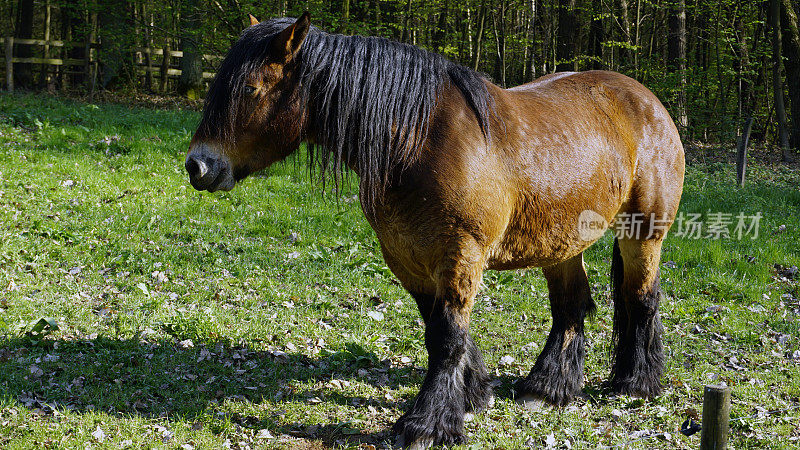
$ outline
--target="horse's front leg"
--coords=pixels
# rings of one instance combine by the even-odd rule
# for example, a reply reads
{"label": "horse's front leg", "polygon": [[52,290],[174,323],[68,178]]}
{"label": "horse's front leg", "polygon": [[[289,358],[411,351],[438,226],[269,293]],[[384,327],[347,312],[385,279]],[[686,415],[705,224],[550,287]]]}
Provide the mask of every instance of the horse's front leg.
{"label": "horse's front leg", "polygon": [[480,353],[468,334],[470,313],[480,281],[482,268],[479,263],[465,265],[457,264],[455,268],[440,272],[436,295],[413,293],[425,322],[425,343],[428,354],[428,371],[418,394],[411,408],[399,419],[394,428],[399,445],[423,448],[434,445],[450,445],[464,442],[464,416],[466,412],[480,410],[488,406],[492,398],[488,375]]}
{"label": "horse's front leg", "polygon": [[591,298],[590,288],[581,253],[570,259],[542,270],[548,283],[551,312],[553,319],[552,327],[545,345],[529,375],[517,384],[516,389],[519,401],[527,406],[534,406],[543,401],[560,406],[567,404],[574,396],[579,394],[583,385],[584,358],[585,354],[584,318],[594,310],[594,304]]}

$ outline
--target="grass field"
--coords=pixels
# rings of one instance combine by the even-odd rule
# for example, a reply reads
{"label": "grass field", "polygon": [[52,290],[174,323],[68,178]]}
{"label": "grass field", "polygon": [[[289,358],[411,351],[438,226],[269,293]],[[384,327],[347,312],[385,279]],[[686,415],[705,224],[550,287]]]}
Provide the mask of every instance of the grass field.
{"label": "grass field", "polygon": [[[40,96],[0,96],[0,448],[272,448],[385,447],[393,441],[388,431],[421,385],[426,359],[417,309],[382,262],[376,238],[361,214],[351,182],[338,197],[310,180],[302,162],[288,163],[247,180],[230,193],[198,193],[191,188],[183,171],[183,156],[199,114],[193,111],[134,109],[110,104],[92,105]],[[587,326],[586,396],[564,408],[533,412],[515,406],[511,384],[529,371],[550,327],[545,283],[539,270],[486,273],[471,328],[495,379],[496,406],[467,423],[471,448],[556,447],[697,448],[700,434],[686,437],[678,431],[684,420],[701,412],[703,385],[725,381],[732,389],[731,445],[736,448],[791,448],[800,444],[800,276],[790,267],[800,265],[800,172],[791,168],[753,164],[747,187],[735,188],[730,165],[698,162],[688,168],[681,212],[709,216],[717,211],[736,214],[762,215],[757,239],[704,239],[670,236],[665,243],[662,268],[662,309],[667,357],[664,395],[651,401],[609,396],[601,387],[610,369],[611,312],[608,279],[612,238],[609,233],[587,252],[586,262],[599,312]]]}

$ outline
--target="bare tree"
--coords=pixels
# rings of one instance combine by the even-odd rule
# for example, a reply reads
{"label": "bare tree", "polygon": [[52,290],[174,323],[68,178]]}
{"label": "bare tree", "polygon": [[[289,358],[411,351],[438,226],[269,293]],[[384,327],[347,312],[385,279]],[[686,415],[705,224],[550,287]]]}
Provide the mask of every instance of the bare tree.
{"label": "bare tree", "polygon": [[[101,86],[107,88],[131,81],[133,72],[133,44],[135,40],[133,34],[133,13],[131,0],[101,0],[98,5],[103,13],[98,15],[98,35],[101,41],[100,60],[102,71]],[[86,53],[86,58],[90,55]]]}
{"label": "bare tree", "polygon": [[576,10],[577,0],[558,0],[558,22],[557,61],[558,59],[557,71],[573,71],[577,70],[577,44],[578,38],[577,34],[578,26],[578,22]]}
{"label": "bare tree", "polygon": [[500,4],[498,9],[493,14],[496,49],[495,78],[501,86],[506,87],[506,22],[507,0],[500,0]]}
{"label": "bare tree", "polygon": [[734,25],[736,36],[736,57],[734,60],[735,68],[737,73],[738,91],[738,117],[739,121],[745,120],[752,115],[753,105],[753,81],[750,72],[751,68],[750,53],[742,14],[737,14]]}
{"label": "bare tree", "polygon": [[798,28],[798,17],[791,0],[782,0],[781,11],[782,37],[783,52],[788,91],[790,100],[791,110],[791,121],[790,146],[796,149],[800,149],[800,31]]}
{"label": "bare tree", "polygon": [[782,150],[782,161],[791,161],[792,159],[790,154],[787,122],[784,101],[784,91],[781,72],[782,64],[782,52],[781,37],[780,16],[781,0],[770,0],[768,18],[772,31],[773,71],[772,86],[773,84],[774,101],[777,121],[778,123],[779,143]]}
{"label": "bare tree", "polygon": [[686,23],[685,0],[676,0],[673,4],[669,17],[668,63],[671,71],[677,76],[678,82],[678,90],[675,105],[675,118],[682,130],[685,130],[688,125],[688,120],[686,100]]}
{"label": "bare tree", "polygon": [[632,53],[630,47],[632,44],[631,29],[628,0],[616,0],[618,12],[618,22],[621,36],[620,41],[624,44],[619,53],[620,56],[618,66],[621,66],[630,62]]}
{"label": "bare tree", "polygon": [[[14,39],[31,39],[33,35],[34,0],[19,0],[18,4]],[[26,89],[33,88],[34,80],[31,63],[14,63],[14,72],[15,84],[19,87]],[[14,56],[21,58],[29,58],[33,56],[31,45],[23,44],[16,44],[14,51]]]}
{"label": "bare tree", "polygon": [[602,43],[605,39],[605,34],[602,9],[602,2],[594,2],[594,6],[591,11],[592,14],[589,35],[589,43],[592,59],[591,68],[595,70],[599,70],[604,68]]}
{"label": "bare tree", "polygon": [[192,99],[196,99],[200,97],[203,88],[202,65],[202,53],[200,49],[201,28],[200,12],[198,8],[198,0],[184,0],[181,16],[181,49],[183,54],[181,60],[181,73],[177,87],[178,93]]}
{"label": "bare tree", "polygon": [[473,60],[472,65],[474,70],[478,70],[480,62],[483,39],[484,35],[486,14],[487,14],[486,0],[482,0],[481,5],[479,11],[478,28],[477,33],[475,40],[475,51]]}

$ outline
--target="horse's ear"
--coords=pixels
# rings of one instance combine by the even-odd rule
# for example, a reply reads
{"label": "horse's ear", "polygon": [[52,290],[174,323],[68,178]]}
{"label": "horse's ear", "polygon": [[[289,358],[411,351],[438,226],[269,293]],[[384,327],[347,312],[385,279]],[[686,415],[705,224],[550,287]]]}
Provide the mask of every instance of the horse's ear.
{"label": "horse's ear", "polygon": [[258,19],[254,16],[252,14],[248,14],[250,23],[250,26],[258,25],[259,23]]}
{"label": "horse's ear", "polygon": [[299,51],[307,35],[310,25],[310,15],[306,10],[295,23],[289,26],[276,37],[276,44],[278,51],[282,51],[286,62],[290,61]]}

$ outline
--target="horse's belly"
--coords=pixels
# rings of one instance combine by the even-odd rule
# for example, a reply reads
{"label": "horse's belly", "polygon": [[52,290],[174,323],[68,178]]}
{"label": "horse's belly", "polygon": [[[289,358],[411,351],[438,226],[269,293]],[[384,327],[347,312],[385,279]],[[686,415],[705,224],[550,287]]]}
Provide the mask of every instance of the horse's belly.
{"label": "horse's belly", "polygon": [[558,202],[529,202],[523,201],[513,214],[503,234],[489,249],[487,261],[487,268],[498,270],[515,269],[527,267],[546,267],[566,260],[582,252],[600,238],[619,209],[623,201],[621,194],[591,199],[589,195],[567,201],[562,199]]}
{"label": "horse's belly", "polygon": [[491,250],[486,264],[488,269],[499,270],[518,269],[528,267],[546,267],[568,259],[583,251],[594,242],[580,239],[569,239],[562,229],[546,230],[532,231],[519,230],[506,235],[504,239]]}

